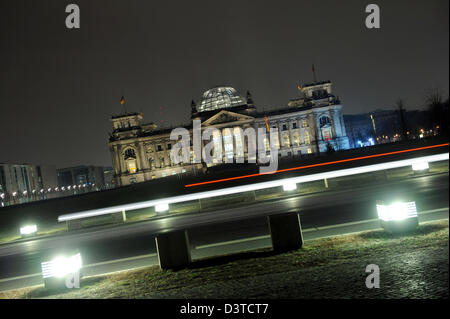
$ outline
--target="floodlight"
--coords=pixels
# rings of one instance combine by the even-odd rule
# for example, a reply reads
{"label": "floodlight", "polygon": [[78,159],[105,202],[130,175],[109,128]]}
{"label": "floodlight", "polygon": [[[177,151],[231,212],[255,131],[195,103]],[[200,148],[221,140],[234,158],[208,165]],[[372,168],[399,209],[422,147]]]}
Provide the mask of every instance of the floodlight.
{"label": "floodlight", "polygon": [[41,263],[42,273],[44,279],[56,277],[57,278],[61,278],[71,273],[74,273],[80,270],[82,266],[81,256],[79,252],[76,254],[68,257],[64,256],[59,256],[49,261],[45,261]]}
{"label": "floodlight", "polygon": [[429,169],[429,165],[428,162],[420,162],[412,164],[412,169],[415,171],[425,170]]}
{"label": "floodlight", "polygon": [[296,183],[287,183],[283,184],[283,190],[286,191],[292,191],[297,189],[297,187]]}
{"label": "floodlight", "polygon": [[27,225],[23,227],[20,228],[20,234],[23,236],[35,234],[37,231],[37,225],[33,224],[35,225]]}
{"label": "floodlight", "polygon": [[169,209],[169,205],[167,203],[163,203],[155,206],[155,211],[157,212],[161,212],[168,211]]}
{"label": "floodlight", "polygon": [[377,210],[379,219],[386,221],[394,221],[405,220],[405,219],[417,217],[417,211],[416,206],[414,201],[412,202],[396,202],[392,204],[388,205],[377,204]]}

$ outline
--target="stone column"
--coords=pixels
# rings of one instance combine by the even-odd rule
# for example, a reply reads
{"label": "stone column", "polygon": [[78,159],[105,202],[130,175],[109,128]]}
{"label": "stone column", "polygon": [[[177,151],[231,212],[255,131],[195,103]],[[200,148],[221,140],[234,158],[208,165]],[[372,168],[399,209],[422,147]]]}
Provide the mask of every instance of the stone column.
{"label": "stone column", "polygon": [[136,162],[137,172],[140,172],[142,170],[142,166],[143,167],[141,162],[142,160],[139,144],[137,141],[134,145],[134,146],[136,150],[135,155],[136,153]]}
{"label": "stone column", "polygon": [[120,154],[120,150],[118,146],[116,144],[114,147],[114,157],[115,159],[114,168],[116,175],[120,175],[121,173],[121,167]]}
{"label": "stone column", "polygon": [[141,161],[141,167],[144,169],[149,169],[150,167],[149,163],[149,159],[147,158],[147,154],[145,148],[144,149],[144,144],[145,143],[141,142],[139,144],[139,149]]}
{"label": "stone column", "polygon": [[121,167],[121,173],[123,174],[128,172],[128,170],[124,159],[121,153],[122,153],[122,147],[119,147],[119,153],[118,153],[119,155]]}

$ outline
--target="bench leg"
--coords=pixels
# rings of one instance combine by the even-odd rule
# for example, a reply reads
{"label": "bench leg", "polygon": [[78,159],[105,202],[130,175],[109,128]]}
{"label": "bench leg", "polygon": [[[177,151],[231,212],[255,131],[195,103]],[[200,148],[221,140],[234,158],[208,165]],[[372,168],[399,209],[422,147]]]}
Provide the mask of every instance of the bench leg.
{"label": "bench leg", "polygon": [[113,219],[113,223],[122,223],[126,222],[126,215],[125,211],[121,211],[123,212],[119,212],[111,214]]}
{"label": "bench leg", "polygon": [[189,242],[187,230],[181,230],[172,232],[160,234],[155,238],[160,268],[163,269],[179,268],[188,265],[191,261]]}
{"label": "bench leg", "polygon": [[79,219],[77,220],[71,220],[67,221],[67,227],[68,231],[80,229],[82,228],[81,224],[81,220]]}
{"label": "bench leg", "polygon": [[302,247],[303,243],[303,239],[301,227],[300,217],[298,213],[291,213],[274,215],[268,216],[268,221],[271,237],[273,249],[275,251],[281,252],[298,249]]}

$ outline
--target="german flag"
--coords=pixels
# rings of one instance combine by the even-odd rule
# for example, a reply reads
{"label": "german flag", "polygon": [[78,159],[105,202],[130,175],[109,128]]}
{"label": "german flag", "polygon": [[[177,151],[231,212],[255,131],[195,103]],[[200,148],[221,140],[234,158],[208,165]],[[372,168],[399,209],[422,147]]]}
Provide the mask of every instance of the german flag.
{"label": "german flag", "polygon": [[265,115],[265,120],[267,131],[270,132],[270,130],[268,122],[267,115]]}
{"label": "german flag", "polygon": [[120,100],[120,103],[123,105],[125,103],[125,99],[123,95]]}

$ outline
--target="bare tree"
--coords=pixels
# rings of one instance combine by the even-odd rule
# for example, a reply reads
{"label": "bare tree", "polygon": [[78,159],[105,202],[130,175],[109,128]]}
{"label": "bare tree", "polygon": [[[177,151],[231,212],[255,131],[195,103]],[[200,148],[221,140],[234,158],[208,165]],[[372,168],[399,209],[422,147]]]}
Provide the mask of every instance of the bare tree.
{"label": "bare tree", "polygon": [[434,125],[438,127],[438,131],[439,135],[444,136],[449,136],[449,124],[448,120],[449,110],[449,100],[444,101],[442,92],[439,88],[435,88],[428,91],[426,95],[426,102],[430,116],[430,118]]}
{"label": "bare tree", "polygon": [[402,140],[407,140],[408,138],[406,121],[405,116],[404,102],[401,98],[397,100],[396,104],[396,108],[398,109],[400,124],[401,128],[401,132]]}

